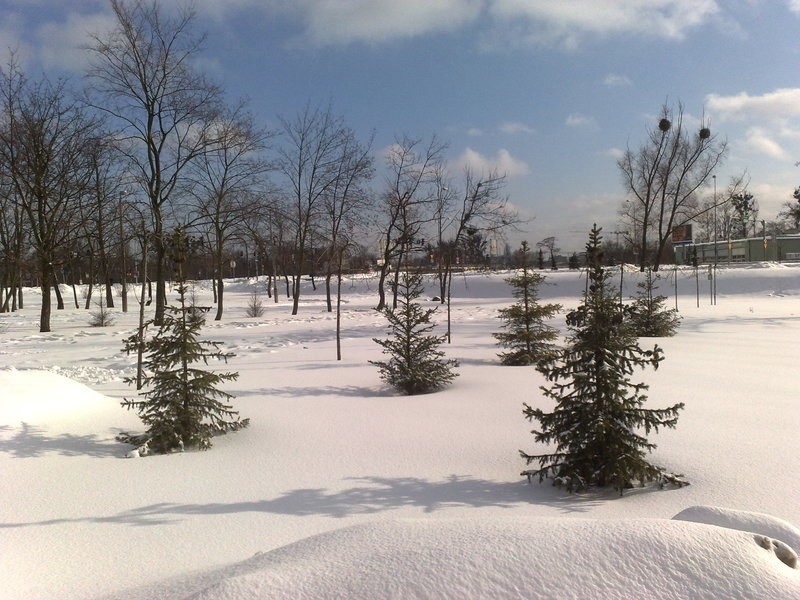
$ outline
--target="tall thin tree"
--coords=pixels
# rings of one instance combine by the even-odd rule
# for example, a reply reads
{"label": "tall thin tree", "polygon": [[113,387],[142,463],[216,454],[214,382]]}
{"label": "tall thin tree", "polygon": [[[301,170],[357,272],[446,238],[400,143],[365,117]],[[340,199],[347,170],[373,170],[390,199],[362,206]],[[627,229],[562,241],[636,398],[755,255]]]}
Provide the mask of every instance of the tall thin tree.
{"label": "tall thin tree", "polygon": [[268,170],[268,165],[262,154],[270,134],[266,131],[256,126],[254,118],[246,109],[245,103],[240,103],[224,110],[214,124],[214,143],[200,156],[191,169],[193,175],[190,188],[198,218],[207,228],[213,260],[214,281],[217,305],[215,320],[222,320],[224,300],[223,272],[225,252],[231,240],[244,230],[243,223],[252,217],[256,204],[257,190],[263,186],[263,178]]}
{"label": "tall thin tree", "polygon": [[155,319],[160,324],[166,305],[166,265],[167,249],[164,234],[169,208],[175,204],[176,191],[188,166],[214,142],[213,125],[221,107],[222,90],[196,68],[196,60],[201,53],[204,36],[193,31],[194,11],[181,8],[174,17],[155,1],[139,0],[110,0],[116,26],[108,34],[95,34],[89,47],[91,62],[87,74],[95,92],[88,100],[92,106],[109,117],[111,126],[119,128],[120,147],[130,163],[133,181],[141,190],[150,208],[155,255],[156,303]]}

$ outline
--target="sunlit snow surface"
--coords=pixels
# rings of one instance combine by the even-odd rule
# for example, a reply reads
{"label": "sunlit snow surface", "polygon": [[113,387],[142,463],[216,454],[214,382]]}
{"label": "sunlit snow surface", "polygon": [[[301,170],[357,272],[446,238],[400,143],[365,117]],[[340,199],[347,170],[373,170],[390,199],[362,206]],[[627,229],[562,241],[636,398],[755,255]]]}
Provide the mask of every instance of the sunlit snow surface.
{"label": "sunlit snow surface", "polygon": [[[781,562],[775,548],[800,548],[800,453],[796,355],[800,329],[800,267],[763,265],[720,270],[716,307],[711,305],[707,280],[691,271],[678,272],[678,302],[684,322],[677,337],[657,340],[667,357],[659,370],[635,375],[650,384],[650,407],[686,402],[676,429],[657,434],[653,461],[685,475],[692,485],[678,490],[632,490],[621,497],[606,491],[570,496],[547,484],[526,485],[517,449],[533,450],[532,425],[522,418],[522,402],[548,407],[537,387],[545,382],[533,369],[499,367],[491,332],[498,330],[497,309],[511,302],[501,275],[474,274],[454,279],[453,342],[445,351],[461,362],[460,375],[448,390],[420,397],[398,397],[384,387],[369,360],[381,356],[373,337],[385,335],[385,322],[374,310],[375,280],[361,278],[344,283],[342,361],[335,361],[334,316],[325,311],[322,290],[307,289],[298,315],[293,317],[283,294],[278,305],[265,297],[265,316],[249,320],[244,313],[253,281],[227,282],[225,319],[209,323],[205,333],[238,354],[227,366],[241,375],[228,389],[251,428],[216,440],[212,451],[124,460],[131,447],[114,440],[119,431],[140,431],[136,415],[120,408],[119,401],[136,393],[121,380],[133,374],[133,361],[122,352],[122,341],[136,326],[135,308],[106,329],[90,328],[85,310],[54,311],[53,333],[39,334],[36,290],[27,290],[25,311],[0,316],[0,473],[4,491],[0,511],[0,599],[98,598],[136,600],[154,598],[800,598],[800,572]],[[549,274],[545,298],[574,307],[585,282],[577,273]],[[636,272],[627,272],[624,281],[628,296],[635,290]],[[666,279],[663,293],[674,294],[674,279]],[[199,285],[198,296],[210,302],[209,288]],[[563,312],[553,323],[564,331]]]}

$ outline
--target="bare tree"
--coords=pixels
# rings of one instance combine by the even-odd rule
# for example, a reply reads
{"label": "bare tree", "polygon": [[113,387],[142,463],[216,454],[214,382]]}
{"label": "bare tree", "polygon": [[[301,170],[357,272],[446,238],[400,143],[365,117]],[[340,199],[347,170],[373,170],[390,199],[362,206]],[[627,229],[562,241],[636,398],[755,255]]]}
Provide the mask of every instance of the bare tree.
{"label": "bare tree", "polygon": [[89,174],[88,148],[95,132],[95,122],[89,119],[83,107],[69,99],[63,82],[53,83],[45,79],[37,82],[29,82],[22,72],[12,65],[8,72],[4,72],[1,85],[5,100],[0,128],[0,159],[13,190],[13,196],[30,227],[30,238],[36,257],[36,267],[42,294],[40,318],[40,332],[50,332],[51,288],[57,286],[56,268],[63,257],[58,251],[72,238],[77,225],[75,219]]}
{"label": "bare tree", "polygon": [[786,220],[793,225],[793,229],[797,230],[800,226],[800,187],[796,187],[792,195],[794,201],[788,201],[783,205],[778,217]]}
{"label": "bare tree", "polygon": [[[439,241],[438,257],[439,269],[440,303],[447,303],[447,342],[451,342],[451,315],[450,306],[452,283],[452,272],[457,252],[465,247],[466,243],[488,233],[498,233],[520,222],[517,213],[509,207],[507,198],[501,195],[507,178],[494,170],[485,175],[476,175],[471,167],[465,167],[463,174],[463,194],[460,201],[449,214],[445,224],[442,223],[442,213],[447,206],[440,198],[454,197],[451,188],[444,189],[441,182],[437,182],[437,230]],[[442,242],[443,232],[451,234],[448,241]]]}
{"label": "bare tree", "polygon": [[10,170],[0,168],[0,313],[4,312],[15,311],[23,306],[22,277],[23,249],[27,234],[20,204],[17,200],[15,189],[12,182]]}
{"label": "bare tree", "polygon": [[716,190],[716,177],[715,181],[715,192],[711,194],[706,194],[704,199],[699,202],[698,211],[692,219],[701,229],[694,232],[694,240],[700,242],[711,242],[715,240],[724,240],[731,239],[734,233],[733,229],[736,224],[734,205],[732,199],[738,195],[745,194],[750,182],[749,174],[745,171],[739,174],[731,177],[725,189]]}
{"label": "bare tree", "polygon": [[548,251],[550,266],[551,270],[557,270],[556,254],[559,250],[556,246],[556,239],[554,236],[550,236],[536,243],[536,246],[541,250],[545,247]]}
{"label": "bare tree", "polygon": [[433,219],[440,190],[438,186],[446,145],[433,136],[426,145],[422,139],[403,136],[390,147],[386,156],[386,190],[384,196],[385,203],[380,215],[381,257],[378,288],[379,296],[377,310],[382,310],[386,305],[385,280],[394,260],[398,268],[404,256],[418,240],[422,226]]}
{"label": "bare tree", "polygon": [[137,0],[110,0],[117,26],[107,35],[93,35],[90,49],[92,60],[88,75],[98,95],[89,102],[97,109],[110,116],[114,124],[119,126],[121,146],[131,165],[134,179],[146,197],[150,207],[155,254],[156,302],[155,321],[161,325],[166,301],[166,267],[165,212],[174,202],[175,193],[187,166],[206,151],[213,139],[213,126],[221,105],[221,90],[194,67],[194,60],[201,51],[204,36],[193,33],[194,12],[182,9],[172,18],[155,1]]}
{"label": "bare tree", "polygon": [[269,135],[267,131],[257,127],[252,116],[242,102],[232,108],[225,111],[214,124],[214,143],[198,159],[192,168],[192,184],[191,191],[199,218],[208,229],[215,279],[217,308],[215,320],[221,320],[223,313],[223,261],[227,243],[241,232],[243,223],[252,217],[257,190],[261,185],[268,166],[262,155]]}
{"label": "bare tree", "polygon": [[325,199],[330,195],[340,176],[340,167],[343,149],[351,136],[351,131],[345,124],[343,118],[335,115],[330,107],[324,110],[307,107],[293,119],[279,118],[285,142],[278,150],[277,170],[287,182],[287,199],[290,210],[289,214],[294,226],[294,236],[293,301],[292,314],[297,315],[301,288],[301,280],[315,227],[323,210]]}
{"label": "bare tree", "polygon": [[714,170],[723,161],[728,145],[704,126],[697,133],[690,131],[684,123],[684,106],[680,102],[676,109],[664,104],[657,126],[649,129],[647,141],[637,150],[628,149],[617,163],[631,201],[623,212],[631,221],[631,229],[638,233],[639,265],[643,272],[652,260],[653,270],[658,270],[663,252],[671,238],[673,228],[690,220],[700,212],[698,205],[698,192],[710,182]]}
{"label": "bare tree", "polygon": [[23,293],[22,280],[24,243],[29,237],[28,227],[24,217],[22,207],[14,181],[11,161],[16,157],[14,128],[18,106],[26,80],[18,65],[16,56],[12,53],[5,71],[0,73],[1,77],[0,93],[2,126],[6,128],[5,149],[5,161],[0,161],[0,190],[2,205],[0,229],[0,242],[3,254],[2,267],[2,286],[5,291],[0,312],[13,311],[23,308]]}
{"label": "bare tree", "polygon": [[742,192],[731,197],[730,201],[734,215],[734,224],[742,238],[748,237],[748,225],[752,224],[754,232],[759,209],[757,201],[753,195],[747,192]]}
{"label": "bare tree", "polygon": [[[92,284],[96,273],[105,288],[104,308],[115,308],[112,284],[114,268],[120,274],[120,280],[124,280],[124,271],[121,259],[114,265],[114,258],[121,258],[125,241],[121,203],[124,192],[121,186],[123,179],[120,169],[119,158],[110,136],[99,136],[94,138],[89,145],[87,151],[89,178],[86,183],[86,191],[80,205],[80,230],[77,235],[77,245],[88,261],[89,285],[86,299],[85,308],[89,310],[92,300]],[[127,310],[126,302],[122,310]]]}
{"label": "bare tree", "polygon": [[[353,231],[357,225],[364,222],[370,206],[371,196],[365,186],[374,174],[373,160],[371,154],[373,136],[364,144],[360,143],[351,129],[346,128],[337,165],[337,171],[332,184],[325,195],[323,209],[325,221],[323,232],[327,240],[328,247],[325,253],[325,277],[327,310],[332,313],[331,280],[334,272],[339,273],[337,290],[340,290],[341,276],[341,268],[344,254],[351,241],[347,235],[347,231]],[[339,298],[337,293],[337,308],[339,305]]]}

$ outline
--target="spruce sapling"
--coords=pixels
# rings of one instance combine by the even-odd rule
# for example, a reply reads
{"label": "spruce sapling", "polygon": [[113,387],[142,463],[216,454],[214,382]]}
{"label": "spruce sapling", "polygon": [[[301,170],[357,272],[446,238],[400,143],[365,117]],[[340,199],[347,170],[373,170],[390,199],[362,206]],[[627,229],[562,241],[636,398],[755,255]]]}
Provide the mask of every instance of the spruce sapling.
{"label": "spruce sapling", "polygon": [[459,365],[456,360],[444,359],[444,354],[438,347],[445,341],[446,335],[438,336],[430,333],[436,325],[430,321],[435,309],[423,309],[417,301],[422,292],[421,275],[405,272],[398,281],[398,305],[396,309],[385,308],[381,311],[389,322],[389,339],[373,339],[383,347],[383,353],[391,357],[385,361],[369,361],[380,368],[381,378],[398,391],[408,395],[424,394],[438,390],[450,383],[457,374],[452,370]]}
{"label": "spruce sapling", "polygon": [[645,274],[645,279],[637,284],[638,291],[628,311],[629,325],[638,337],[669,337],[675,335],[680,323],[680,318],[675,309],[668,309],[665,305],[667,300],[666,296],[657,294],[657,287],[656,282],[660,276],[653,273],[652,269],[646,269]]}
{"label": "spruce sapling", "polygon": [[[237,379],[238,373],[213,371],[199,367],[198,363],[208,364],[209,359],[227,362],[234,354],[220,350],[221,342],[201,341],[199,335],[205,321],[203,314],[209,309],[187,302],[188,291],[182,268],[185,240],[181,229],[175,233],[173,242],[175,255],[178,306],[166,306],[163,322],[150,340],[144,341],[143,382],[146,389],[138,400],[125,400],[121,405],[138,412],[140,418],[147,428],[144,438],[152,451],[162,453],[194,445],[203,450],[210,448],[212,436],[247,427],[250,419],[240,419],[237,412],[227,402],[233,396],[219,389],[220,384]],[[128,353],[138,351],[139,341],[137,335],[126,340],[125,349]],[[130,384],[136,382],[133,377],[125,380]]]}
{"label": "spruce sapling", "polygon": [[508,350],[499,355],[503,365],[513,366],[522,365],[531,365],[551,357],[556,349],[554,342],[558,335],[556,329],[546,324],[545,320],[553,317],[562,307],[557,304],[543,304],[538,301],[539,287],[545,280],[545,276],[529,270],[527,260],[529,248],[527,242],[522,242],[521,254],[522,258],[522,273],[505,280],[513,289],[512,294],[518,301],[511,306],[498,311],[503,322],[502,326],[506,331],[493,334],[499,345]]}
{"label": "spruce sapling", "polygon": [[652,350],[643,350],[631,329],[625,324],[616,293],[608,280],[610,276],[603,266],[600,229],[594,225],[587,245],[588,283],[581,306],[567,315],[567,323],[571,333],[565,348],[551,361],[539,364],[537,368],[552,385],[540,387],[545,396],[556,403],[552,413],[524,404],[524,414],[529,421],[538,420],[541,429],[532,431],[536,442],[556,445],[553,453],[531,454],[520,451],[527,464],[538,463],[538,468],[522,471],[529,480],[551,478],[554,484],[573,492],[589,487],[611,486],[622,494],[625,489],[655,481],[662,486],[667,482],[680,486],[688,484],[682,478],[648,462],[645,456],[656,447],[644,436],[663,427],[675,428],[683,402],[661,409],[644,409],[646,384],[631,382],[630,377],[636,367],[657,367],[663,358],[662,349],[656,345]]}

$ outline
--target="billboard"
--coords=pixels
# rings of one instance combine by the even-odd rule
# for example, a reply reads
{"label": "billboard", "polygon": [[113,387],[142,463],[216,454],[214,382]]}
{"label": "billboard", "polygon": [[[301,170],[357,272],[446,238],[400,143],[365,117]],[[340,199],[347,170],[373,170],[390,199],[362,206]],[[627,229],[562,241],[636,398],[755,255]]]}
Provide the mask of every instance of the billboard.
{"label": "billboard", "polygon": [[692,224],[685,224],[676,226],[672,230],[672,245],[684,245],[693,243],[693,239]]}

